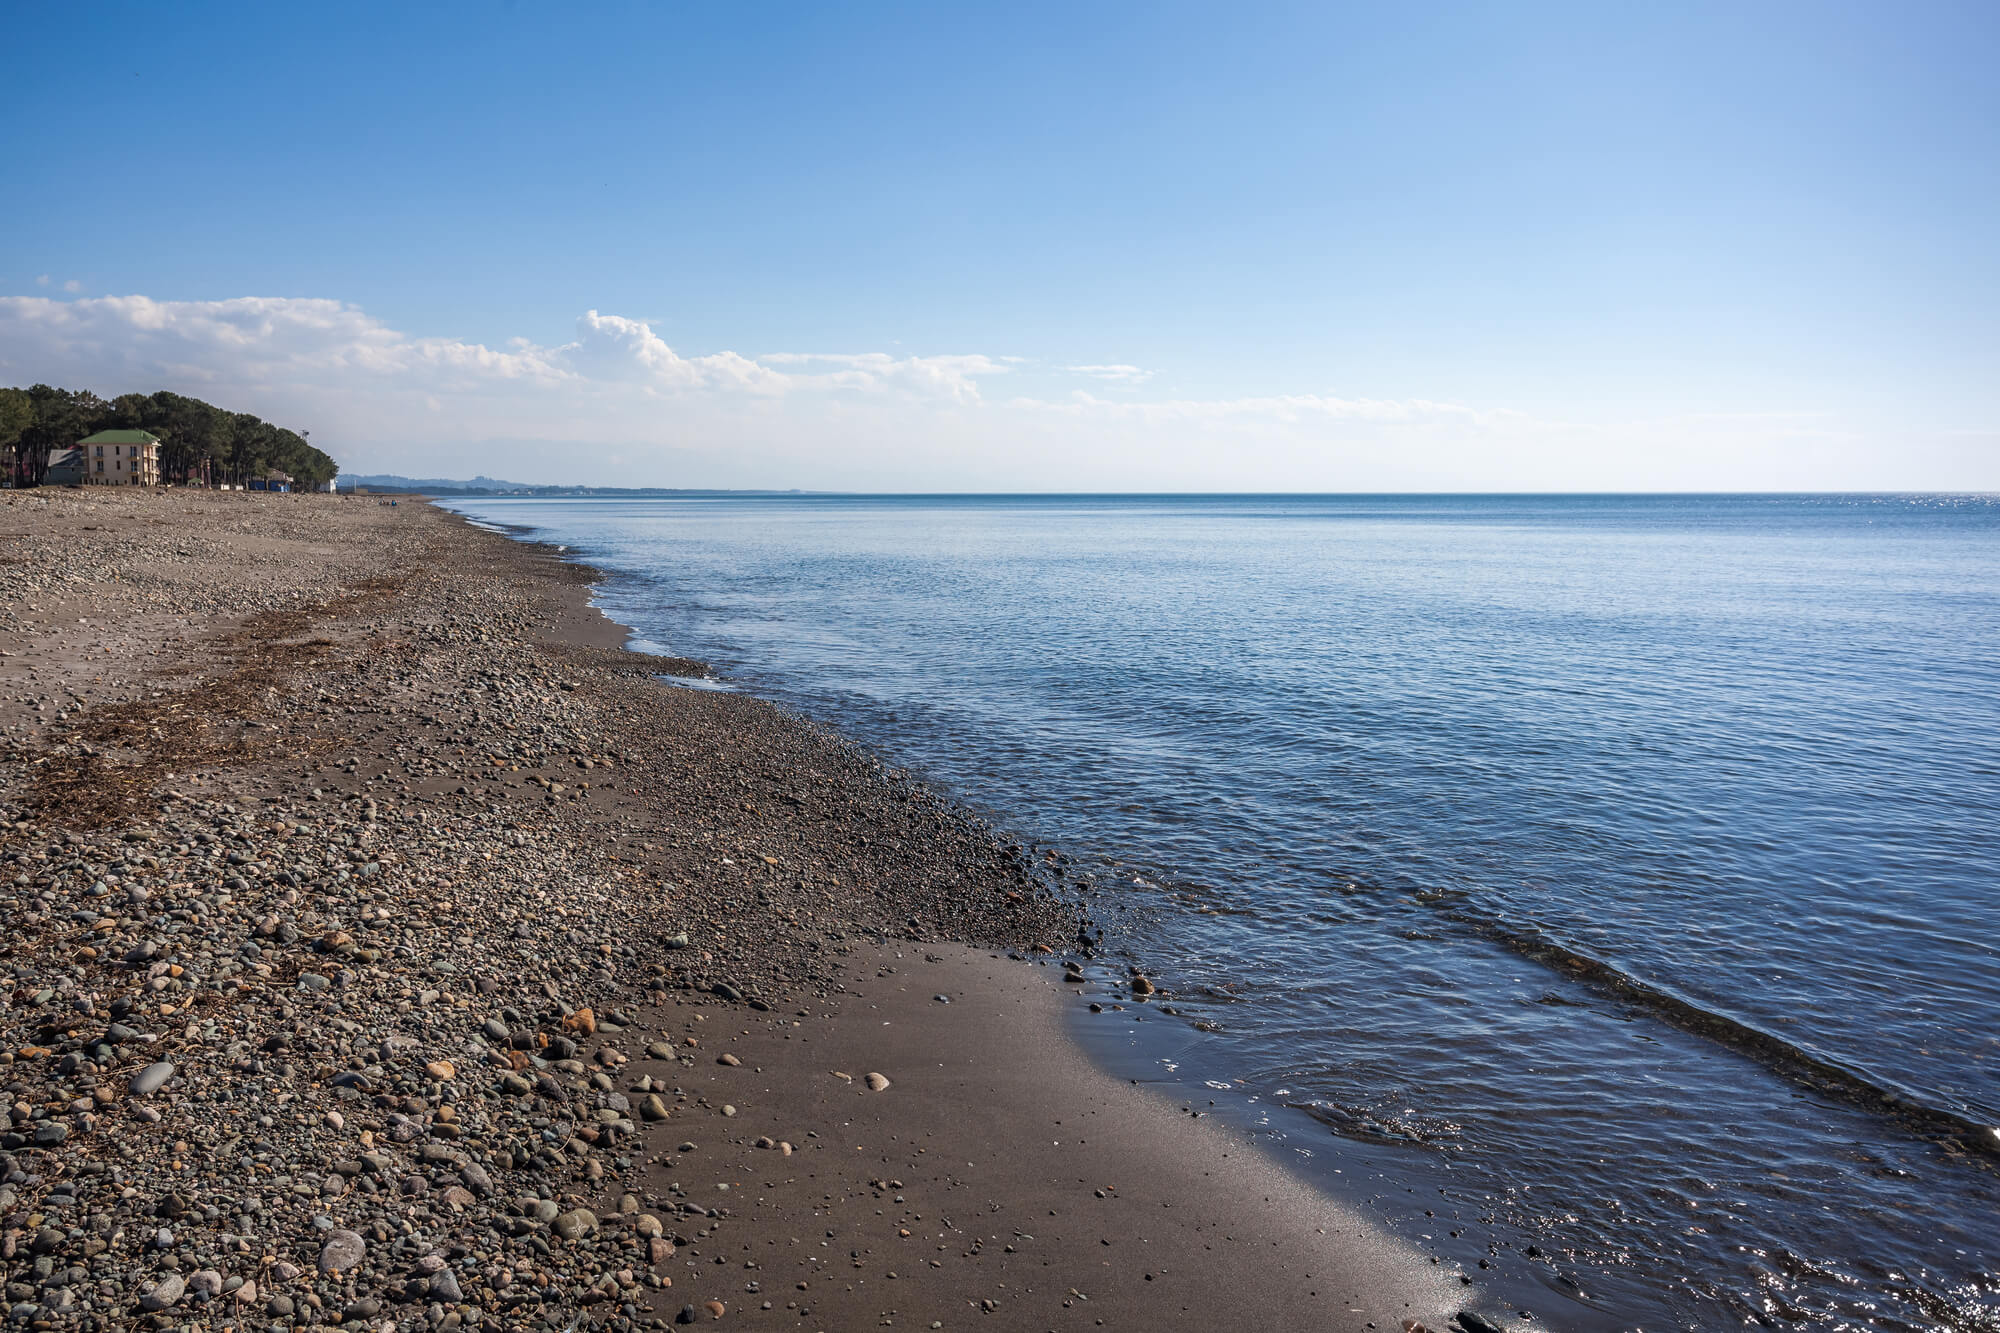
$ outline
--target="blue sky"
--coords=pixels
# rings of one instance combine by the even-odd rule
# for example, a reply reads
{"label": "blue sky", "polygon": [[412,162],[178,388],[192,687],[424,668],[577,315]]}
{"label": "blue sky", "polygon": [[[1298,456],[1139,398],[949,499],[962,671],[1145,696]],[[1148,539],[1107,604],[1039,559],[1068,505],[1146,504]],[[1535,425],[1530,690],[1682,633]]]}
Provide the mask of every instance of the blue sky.
{"label": "blue sky", "polygon": [[352,470],[503,472],[659,483],[911,488],[2000,488],[2000,10],[1988,4],[1045,6],[41,6],[9,17],[17,56],[0,93],[0,134],[16,199],[0,213],[0,383],[56,378],[103,391],[174,386],[309,428]]}

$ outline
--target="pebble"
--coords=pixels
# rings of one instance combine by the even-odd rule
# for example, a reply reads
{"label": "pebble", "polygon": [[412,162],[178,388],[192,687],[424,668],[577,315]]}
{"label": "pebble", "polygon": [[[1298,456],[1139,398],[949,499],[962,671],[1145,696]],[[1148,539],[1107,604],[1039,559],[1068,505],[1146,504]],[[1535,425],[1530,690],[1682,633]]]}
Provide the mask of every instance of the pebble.
{"label": "pebble", "polygon": [[151,1312],[163,1311],[178,1304],[186,1292],[187,1284],[184,1278],[176,1273],[170,1273],[142,1295],[140,1305],[143,1310]]}
{"label": "pebble", "polygon": [[336,1229],[330,1233],[322,1247],[318,1261],[319,1271],[323,1273],[348,1272],[360,1267],[366,1251],[366,1242],[357,1232],[345,1229]]}
{"label": "pebble", "polygon": [[883,1092],[891,1086],[891,1081],[881,1073],[871,1072],[865,1075],[865,1084],[872,1092]]}
{"label": "pebble", "polygon": [[598,1229],[599,1221],[595,1214],[587,1209],[579,1208],[558,1216],[551,1227],[560,1238],[573,1242],[592,1234]]}
{"label": "pebble", "polygon": [[139,1098],[159,1091],[174,1075],[177,1068],[170,1062],[156,1062],[145,1067],[132,1077],[128,1086],[128,1094]]}

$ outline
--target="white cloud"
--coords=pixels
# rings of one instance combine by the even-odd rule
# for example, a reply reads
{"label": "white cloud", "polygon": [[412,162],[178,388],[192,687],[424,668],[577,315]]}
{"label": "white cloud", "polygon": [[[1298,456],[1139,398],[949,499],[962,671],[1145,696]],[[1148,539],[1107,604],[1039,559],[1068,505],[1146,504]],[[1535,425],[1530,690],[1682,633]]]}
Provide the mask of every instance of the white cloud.
{"label": "white cloud", "polygon": [[344,302],[305,298],[254,298],[169,302],[129,296],[63,300],[40,297],[0,297],[0,370],[20,375],[29,364],[53,365],[65,376],[94,383],[140,376],[300,385],[341,383],[356,390],[408,384],[436,392],[524,384],[555,386],[588,383],[635,386],[651,393],[704,392],[775,395],[802,390],[900,391],[958,402],[978,401],[978,376],[1003,373],[1007,367],[993,357],[970,355],[896,358],[885,354],[778,354],[755,360],[729,351],[689,357],[675,352],[647,322],[590,310],[578,319],[572,341],[549,347],[515,336],[497,348],[459,338],[410,336]]}
{"label": "white cloud", "polygon": [[64,292],[75,293],[80,292],[81,288],[80,280],[72,279],[64,282],[63,287]]}
{"label": "white cloud", "polygon": [[578,320],[576,341],[556,350],[586,374],[647,381],[662,389],[701,388],[740,388],[760,393],[781,393],[788,387],[784,376],[731,351],[693,358],[683,358],[655,333],[648,323],[591,310]]}
{"label": "white cloud", "polygon": [[1151,378],[1154,373],[1135,366],[1123,364],[1106,364],[1102,365],[1074,365],[1067,367],[1070,372],[1120,384],[1137,384]]}
{"label": "white cloud", "polygon": [[961,404],[980,401],[979,377],[1006,373],[1017,358],[1002,358],[976,354],[897,358],[885,353],[837,354],[776,353],[760,358],[765,364],[797,366],[804,368],[791,382],[800,387],[863,390],[899,389],[920,394],[939,394]]}
{"label": "white cloud", "polygon": [[51,280],[50,275],[45,273],[37,276],[35,280],[37,286],[46,287],[50,285]]}
{"label": "white cloud", "polygon": [[20,374],[15,368],[37,363],[52,367],[40,376],[93,384],[115,382],[126,388],[134,378],[179,379],[199,384],[220,381],[282,384],[408,378],[451,387],[496,378],[561,379],[567,372],[541,348],[499,353],[475,343],[402,335],[350,305],[326,299],[248,298],[202,302],[159,302],[140,295],[64,301],[37,297],[0,297],[0,369]]}

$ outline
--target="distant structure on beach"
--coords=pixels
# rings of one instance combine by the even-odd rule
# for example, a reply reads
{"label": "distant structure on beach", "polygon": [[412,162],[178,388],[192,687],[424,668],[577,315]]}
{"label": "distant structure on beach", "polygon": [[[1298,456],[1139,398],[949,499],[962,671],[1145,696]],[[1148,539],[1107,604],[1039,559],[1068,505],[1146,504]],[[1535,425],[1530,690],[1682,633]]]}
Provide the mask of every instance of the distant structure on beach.
{"label": "distant structure on beach", "polygon": [[44,485],[80,485],[84,483],[86,473],[85,454],[81,446],[53,449],[48,454]]}
{"label": "distant structure on beach", "polygon": [[292,475],[275,468],[269,468],[261,479],[254,479],[248,483],[248,489],[268,491],[288,492],[292,489],[295,480]]}
{"label": "distant structure on beach", "polygon": [[78,447],[84,452],[86,467],[85,484],[151,486],[159,483],[159,437],[148,431],[135,429],[114,429],[100,431],[84,439]]}

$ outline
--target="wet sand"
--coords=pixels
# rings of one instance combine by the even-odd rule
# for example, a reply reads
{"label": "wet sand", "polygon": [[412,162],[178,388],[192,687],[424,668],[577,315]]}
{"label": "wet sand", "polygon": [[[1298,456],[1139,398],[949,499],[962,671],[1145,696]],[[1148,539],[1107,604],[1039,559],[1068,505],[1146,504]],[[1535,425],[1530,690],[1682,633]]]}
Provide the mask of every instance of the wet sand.
{"label": "wet sand", "polygon": [[[1296,1180],[1226,1127],[1094,1068],[1064,1033],[1063,958],[1079,922],[1022,849],[841,739],[754,698],[662,683],[701,666],[641,655],[588,602],[592,573],[409,500],[87,491],[9,494],[1,505],[0,809],[14,1003],[0,1037],[15,1114],[0,1165],[0,1252],[15,1313],[57,1328],[152,1324],[567,1327],[689,1321],[781,1328],[1444,1328],[1468,1295],[1454,1276]],[[134,1093],[134,1074],[171,1063],[164,1086]]]}

